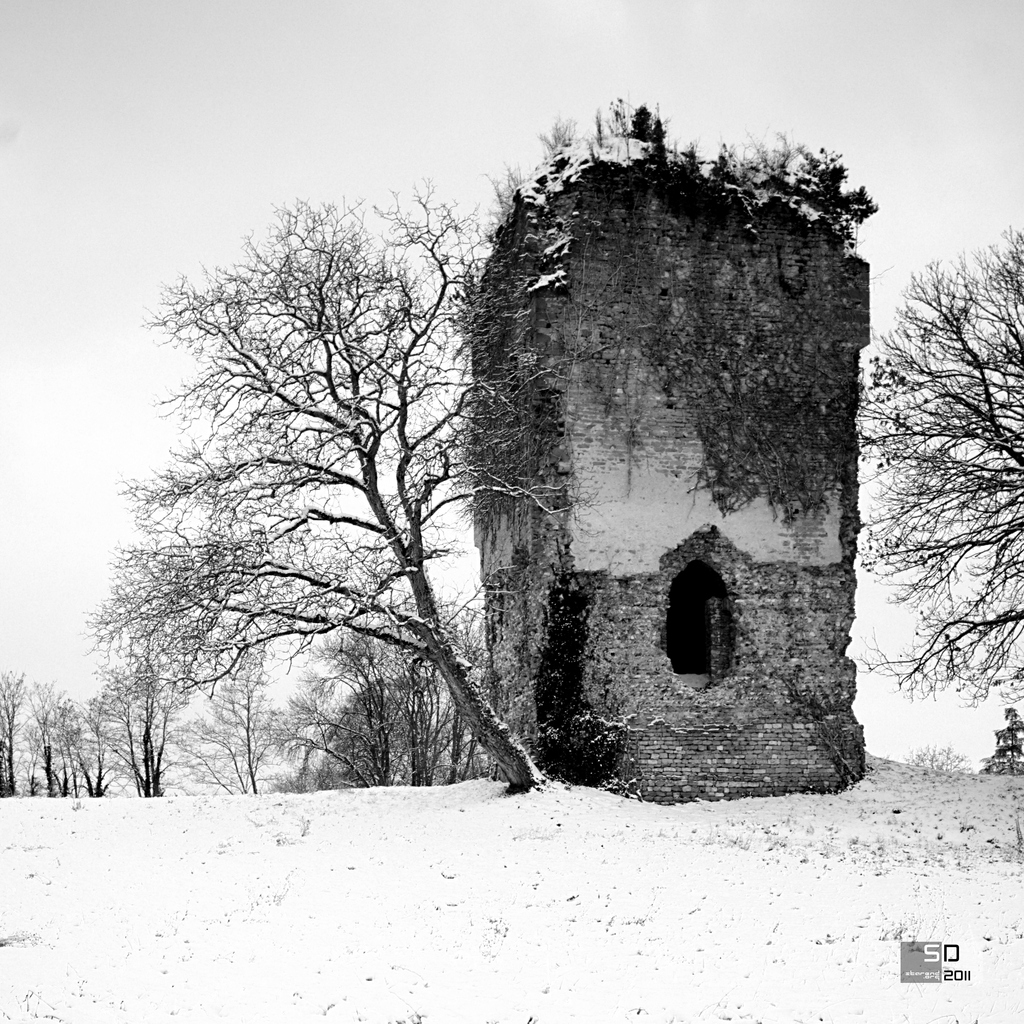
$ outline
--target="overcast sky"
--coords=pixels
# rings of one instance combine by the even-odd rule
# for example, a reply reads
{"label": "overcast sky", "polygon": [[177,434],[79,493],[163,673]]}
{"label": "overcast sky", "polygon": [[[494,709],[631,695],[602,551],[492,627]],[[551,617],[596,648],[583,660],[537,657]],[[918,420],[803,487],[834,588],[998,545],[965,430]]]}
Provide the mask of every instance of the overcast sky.
{"label": "overcast sky", "polygon": [[[129,536],[130,520],[118,493],[118,479],[146,475],[164,462],[176,428],[156,416],[153,402],[189,369],[142,327],[165,282],[235,258],[242,237],[269,224],[275,206],[297,199],[381,201],[425,178],[466,208],[489,205],[488,177],[508,163],[533,166],[541,154],[536,137],[560,114],[586,124],[615,97],[659,106],[672,138],[714,151],[721,141],[772,140],[777,133],[843,154],[854,185],[865,185],[881,209],[861,230],[861,253],[873,267],[873,328],[886,331],[910,274],[927,263],[996,242],[1007,226],[1024,227],[1024,137],[1022,130],[1024,6],[1009,2],[774,0],[596,0],[344,2],[0,0],[0,665],[86,697],[95,687],[84,618],[105,596],[110,553]],[[862,673],[857,707],[872,753],[896,756],[921,743],[952,743],[975,759],[989,754],[1003,711],[994,701],[976,712],[958,711],[955,698],[910,705],[884,682]],[[911,622],[862,572],[855,654],[866,634],[893,648]]]}

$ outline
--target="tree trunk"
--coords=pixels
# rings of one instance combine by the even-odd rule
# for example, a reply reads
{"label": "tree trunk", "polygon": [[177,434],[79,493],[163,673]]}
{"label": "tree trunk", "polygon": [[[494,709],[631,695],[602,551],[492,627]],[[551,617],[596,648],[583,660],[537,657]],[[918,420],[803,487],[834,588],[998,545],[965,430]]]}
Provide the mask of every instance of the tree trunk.
{"label": "tree trunk", "polygon": [[434,637],[431,655],[442,677],[448,686],[453,702],[474,736],[486,752],[496,762],[501,775],[508,784],[510,793],[525,792],[542,785],[544,778],[522,745],[510,735],[508,727],[500,721],[480,690],[469,677],[467,667],[449,646]]}
{"label": "tree trunk", "polygon": [[422,621],[419,632],[429,655],[448,687],[453,703],[475,738],[494,761],[510,793],[525,792],[543,785],[545,779],[523,746],[511,736],[507,726],[500,720],[478,686],[471,680],[468,670],[470,666],[460,658],[437,624],[439,617],[433,592],[422,569],[411,574],[410,582],[418,613]]}
{"label": "tree trunk", "polygon": [[54,770],[53,759],[52,746],[48,744],[44,744],[43,749],[43,766],[46,782],[47,796],[52,798],[59,795],[56,775]]}
{"label": "tree trunk", "polygon": [[410,759],[411,785],[415,787],[421,787],[430,785],[426,747],[428,742],[429,725],[423,712],[423,697],[422,686],[419,676],[419,664],[415,661],[409,666],[409,680],[410,686],[406,699],[406,711],[408,726],[408,738]]}
{"label": "tree trunk", "polygon": [[457,707],[452,711],[449,771],[446,782],[450,785],[455,783],[458,779],[458,770],[461,757],[462,733],[463,726],[460,714]]}

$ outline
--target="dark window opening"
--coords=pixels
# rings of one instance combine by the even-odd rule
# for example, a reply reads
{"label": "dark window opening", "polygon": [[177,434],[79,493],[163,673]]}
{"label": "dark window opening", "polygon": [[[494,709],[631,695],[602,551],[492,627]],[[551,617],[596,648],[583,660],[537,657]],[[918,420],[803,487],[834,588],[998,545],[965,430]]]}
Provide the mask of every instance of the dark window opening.
{"label": "dark window opening", "polygon": [[731,617],[725,585],[721,577],[704,562],[695,559],[674,580],[670,589],[666,628],[666,651],[676,674],[702,674],[714,679],[720,678],[730,668],[732,641]]}

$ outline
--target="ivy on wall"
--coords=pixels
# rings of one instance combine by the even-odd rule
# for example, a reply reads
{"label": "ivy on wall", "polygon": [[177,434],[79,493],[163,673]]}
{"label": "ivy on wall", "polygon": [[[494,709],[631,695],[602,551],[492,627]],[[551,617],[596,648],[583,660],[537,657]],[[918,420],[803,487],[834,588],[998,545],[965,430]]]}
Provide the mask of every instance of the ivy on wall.
{"label": "ivy on wall", "polygon": [[788,345],[785,321],[774,331],[757,330],[725,338],[721,329],[707,324],[703,341],[677,385],[697,411],[697,426],[704,454],[699,476],[724,514],[737,510],[762,494],[787,523],[803,513],[816,512],[827,505],[829,494],[841,485],[850,452],[854,450],[853,426],[858,395],[856,373],[832,352],[826,326],[811,345]]}
{"label": "ivy on wall", "polygon": [[803,718],[814,723],[817,743],[826,752],[834,767],[838,781],[837,790],[842,790],[863,778],[866,770],[865,754],[862,735],[852,718],[848,702],[833,694],[822,694],[790,684],[786,690],[789,703],[800,711]]}
{"label": "ivy on wall", "polygon": [[[693,409],[704,456],[698,477],[725,515],[762,496],[787,521],[822,508],[841,483],[855,442],[852,431],[858,397],[856,369],[851,355],[836,346],[837,324],[817,313],[802,292],[803,282],[789,280],[780,266],[776,288],[777,310],[773,317],[741,324],[725,318],[714,278],[723,266],[713,247],[731,228],[714,222],[738,212],[735,193],[718,193],[709,210],[690,194],[689,207],[699,219],[691,235],[694,257],[689,281],[678,286],[661,240],[677,221],[648,177],[637,173],[634,165],[601,167],[579,190],[585,213],[573,220],[574,239],[566,263],[566,303],[571,323],[580,325],[612,315],[616,337],[595,342],[583,331],[566,340],[566,363],[581,365],[593,390],[606,398],[606,412],[621,428],[631,470],[643,429],[643,414],[651,405],[651,381],[638,372],[638,356],[658,373],[660,390]],[[601,208],[620,215],[622,221],[610,224],[592,215]],[[595,344],[612,357],[594,362]],[[734,215],[732,231],[743,230]]]}
{"label": "ivy on wall", "polygon": [[561,574],[549,589],[545,641],[535,682],[538,734],[536,754],[539,766],[550,776],[572,784],[606,786],[616,779],[625,749],[627,730],[623,723],[610,721],[595,712],[586,698],[584,685],[590,599],[571,574]]}
{"label": "ivy on wall", "polygon": [[[606,412],[623,430],[629,479],[642,441],[650,384],[637,367],[637,341],[647,363],[659,369],[662,387],[695,410],[704,459],[698,476],[725,515],[762,496],[787,520],[821,509],[842,481],[850,455],[857,396],[856,370],[836,355],[833,323],[810,320],[800,285],[779,268],[780,307],[775,322],[749,328],[723,322],[715,306],[714,249],[717,238],[756,237],[767,223],[786,223],[794,237],[814,229],[830,231],[849,252],[855,247],[857,228],[877,207],[864,188],[847,188],[847,170],[838,154],[811,150],[781,138],[776,146],[754,145],[741,152],[723,145],[714,158],[704,158],[694,146],[670,149],[660,114],[643,104],[633,109],[619,99],[597,120],[596,135],[555,148],[547,165],[518,187],[507,219],[494,233],[492,254],[478,288],[468,298],[464,325],[478,382],[464,439],[480,516],[512,502],[507,481],[526,487],[537,481],[564,432],[564,414],[553,374],[567,382],[580,363],[606,401]],[[701,246],[684,316],[675,310],[672,280],[664,281],[663,232],[681,219],[694,225]],[[541,364],[530,336],[530,314],[537,291],[563,302],[569,316],[560,368]],[[585,324],[610,310],[618,320],[612,358],[595,367]]]}

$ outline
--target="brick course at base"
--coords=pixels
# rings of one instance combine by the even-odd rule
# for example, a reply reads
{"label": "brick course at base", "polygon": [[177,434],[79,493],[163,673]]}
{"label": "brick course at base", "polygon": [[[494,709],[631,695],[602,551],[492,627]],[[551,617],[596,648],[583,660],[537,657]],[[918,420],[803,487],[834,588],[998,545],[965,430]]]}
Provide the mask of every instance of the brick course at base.
{"label": "brick course at base", "polygon": [[[698,728],[673,728],[662,721],[631,733],[626,770],[632,769],[635,790],[647,801],[665,803],[683,802],[696,799],[713,800],[775,795],[804,791],[827,792],[840,788],[834,762],[817,740],[817,728],[812,722],[765,722],[744,728],[729,726]],[[863,743],[860,727],[851,721],[848,726],[853,744]]]}

